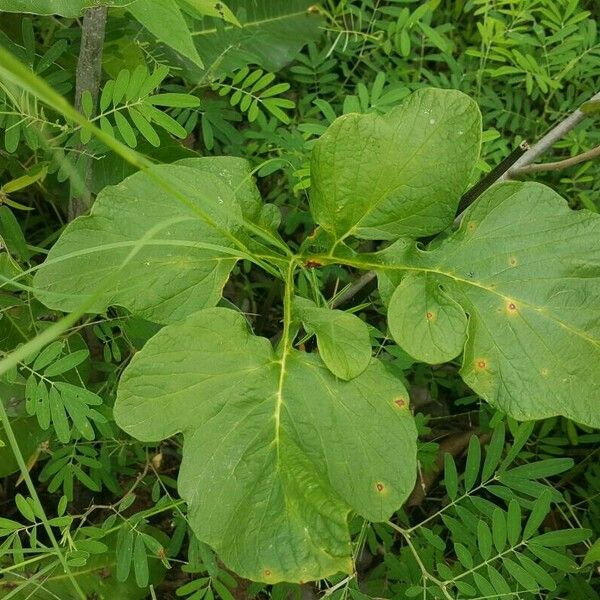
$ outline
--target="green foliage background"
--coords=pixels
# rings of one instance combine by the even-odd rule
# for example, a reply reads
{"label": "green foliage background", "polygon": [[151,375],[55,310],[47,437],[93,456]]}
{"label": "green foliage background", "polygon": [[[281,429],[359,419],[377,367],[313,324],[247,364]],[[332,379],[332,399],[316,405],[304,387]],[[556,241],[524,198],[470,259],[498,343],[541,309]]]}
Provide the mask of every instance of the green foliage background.
{"label": "green foliage background", "polygon": [[[600,437],[595,431],[561,418],[519,424],[481,402],[459,378],[457,362],[439,368],[416,363],[388,338],[380,295],[367,289],[351,311],[369,319],[369,335],[378,356],[396,364],[410,388],[420,434],[418,487],[390,524],[371,524],[358,517],[351,521],[356,575],[312,583],[265,585],[240,580],[191,534],[175,486],[183,441],[177,436],[157,445],[140,443],[119,431],[112,416],[117,380],[132,356],[160,327],[117,308],[71,324],[59,339],[26,356],[1,377],[0,394],[36,490],[26,489],[9,446],[0,447],[0,536],[0,598],[75,598],[73,579],[87,594],[102,598],[336,598],[599,598],[597,535],[600,529]],[[429,86],[458,89],[476,99],[484,118],[483,151],[472,180],[473,184],[525,140],[533,142],[600,90],[599,8],[595,0],[472,0],[466,1],[330,0],[314,6],[304,1],[226,2],[225,22],[214,11],[214,2],[173,2],[177,35],[165,36],[152,20],[160,16],[112,2],[105,36],[101,90],[96,104],[84,93],[81,112],[104,132],[158,163],[199,156],[232,155],[251,161],[263,198],[281,209],[280,232],[293,248],[315,229],[308,208],[311,148],[335,117],[348,113],[386,113],[414,90]],[[0,237],[0,275],[19,282],[0,286],[0,353],[7,356],[63,317],[33,298],[29,269],[40,263],[68,221],[69,198],[98,192],[133,173],[135,168],[58,107],[43,102],[4,77],[0,81]],[[40,16],[26,13],[29,3],[0,1],[0,21],[0,45],[73,102],[81,23],[72,14]],[[242,260],[225,288],[225,300],[251,315],[255,333],[273,339],[281,325],[281,285]],[[537,175],[578,209],[600,210],[599,164],[589,161],[566,170]],[[310,271],[298,283],[301,295],[317,285],[334,303],[357,276],[352,270],[332,266]],[[600,144],[597,116],[593,115],[558,143],[543,160],[573,156]],[[0,440],[9,445],[9,433],[0,429]]]}

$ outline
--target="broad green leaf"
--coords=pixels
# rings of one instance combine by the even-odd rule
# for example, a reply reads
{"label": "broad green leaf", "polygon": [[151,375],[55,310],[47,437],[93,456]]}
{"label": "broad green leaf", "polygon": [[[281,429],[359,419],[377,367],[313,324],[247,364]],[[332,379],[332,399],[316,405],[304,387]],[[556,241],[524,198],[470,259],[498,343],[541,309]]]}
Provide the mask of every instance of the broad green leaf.
{"label": "broad green leaf", "polygon": [[311,163],[311,211],[317,223],[339,240],[352,236],[371,239],[396,239],[402,236],[419,237],[438,233],[452,223],[459,200],[468,183],[473,166],[478,158],[481,132],[481,117],[476,104],[468,96],[453,90],[421,89],[411,95],[387,115],[367,114],[347,114],[337,119],[314,146]]}
{"label": "broad green leaf", "polygon": [[[600,216],[584,210],[572,211],[560,196],[547,187],[536,183],[509,182],[495,185],[480,197],[464,216],[459,230],[427,251],[414,249],[411,254],[404,243],[381,252],[399,271],[407,267],[414,271],[427,273],[468,315],[468,327],[461,372],[466,384],[487,401],[518,420],[530,420],[562,415],[591,426],[600,426],[598,371],[600,360],[600,305],[597,300],[600,294]],[[421,299],[411,313],[418,323],[425,300]],[[404,337],[396,339],[403,346]]]}
{"label": "broad green leaf", "polygon": [[412,356],[418,360],[434,364],[446,362],[458,356],[462,351],[466,339],[467,317],[459,304],[447,295],[437,279],[427,273],[416,273],[407,275],[393,293],[388,306],[388,322],[390,331],[395,340]]}
{"label": "broad green leaf", "polygon": [[0,0],[0,11],[23,13],[28,13],[42,15],[58,15],[71,18],[78,17],[84,9],[98,6],[117,7],[122,7],[131,4],[132,0]]}
{"label": "broad green leaf", "polygon": [[177,3],[173,0],[161,0],[157,2],[153,0],[137,0],[127,6],[130,13],[151,33],[159,40],[202,68],[203,63],[194,45],[192,35]]}
{"label": "broad green leaf", "polygon": [[182,431],[184,435],[183,459],[178,482],[180,494],[189,504],[188,521],[198,538],[213,547],[226,565],[244,577],[267,582],[316,580],[339,572],[352,572],[351,547],[347,518],[352,511],[374,522],[388,519],[413,489],[416,468],[415,427],[408,406],[406,389],[384,364],[374,360],[361,375],[346,383],[331,375],[317,356],[291,350],[277,357],[268,340],[252,335],[242,314],[221,307],[199,311],[182,322],[163,327],[134,358],[123,374],[114,410],[116,421],[125,431],[143,441],[158,441]]}
{"label": "broad green leaf", "polygon": [[[305,44],[318,40],[322,33],[321,27],[323,20],[318,11],[310,10],[316,4],[310,0],[271,0],[267,2],[249,2],[245,0],[229,0],[224,4],[235,14],[240,17],[240,26],[232,24],[216,27],[214,18],[199,19],[194,23],[193,34],[195,45],[206,67],[215,78],[250,65],[257,65],[268,71],[277,72],[295,58]],[[190,76],[202,76],[202,71],[189,69]],[[195,3],[199,0],[184,0],[188,3]]]}
{"label": "broad green leaf", "polygon": [[[235,191],[226,181],[226,177],[235,178],[241,171],[239,159],[200,159],[185,165],[168,165],[153,167],[150,173],[137,173],[115,186],[105,188],[98,196],[90,215],[78,218],[67,227],[34,278],[37,296],[47,306],[69,312],[75,310],[100,289],[89,312],[103,312],[110,305],[120,305],[154,322],[168,322],[177,320],[201,308],[215,305],[232,268],[240,254],[235,248],[236,235],[241,236],[243,202],[237,200]],[[213,174],[217,167],[225,174],[231,164],[235,174],[219,177]],[[246,195],[253,182],[249,178],[244,187]],[[157,181],[168,183],[167,191]]]}
{"label": "broad green leaf", "polygon": [[313,302],[303,298],[297,297],[294,302],[298,316],[308,333],[316,335],[319,353],[325,364],[332,373],[341,379],[348,380],[358,375],[366,369],[371,359],[371,346],[368,328],[365,322],[355,315],[339,310],[320,308]]}
{"label": "broad green leaf", "polygon": [[181,6],[185,8],[187,6],[196,15],[201,17],[208,16],[217,17],[222,19],[239,27],[240,24],[234,13],[220,0],[178,0]]}

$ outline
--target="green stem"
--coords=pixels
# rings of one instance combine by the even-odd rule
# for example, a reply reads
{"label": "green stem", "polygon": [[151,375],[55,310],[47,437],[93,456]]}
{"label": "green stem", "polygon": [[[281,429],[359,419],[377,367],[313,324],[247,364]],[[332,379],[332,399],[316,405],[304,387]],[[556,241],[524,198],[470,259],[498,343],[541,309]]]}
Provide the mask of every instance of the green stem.
{"label": "green stem", "polygon": [[47,534],[56,552],[58,558],[74,589],[82,600],[86,600],[86,597],[73,575],[61,550],[44,510],[39,498],[14,434],[12,427],[4,406],[2,399],[0,397],[0,420],[4,425],[5,432],[11,448],[21,472],[21,475],[36,506],[36,513],[41,519]]}
{"label": "green stem", "polygon": [[452,596],[447,589],[448,582],[444,582],[431,575],[425,566],[412,542],[410,532],[400,527],[391,521],[388,521],[388,525],[401,534],[405,540],[415,559],[422,573],[423,580],[429,580],[441,590],[447,600],[453,600]]}

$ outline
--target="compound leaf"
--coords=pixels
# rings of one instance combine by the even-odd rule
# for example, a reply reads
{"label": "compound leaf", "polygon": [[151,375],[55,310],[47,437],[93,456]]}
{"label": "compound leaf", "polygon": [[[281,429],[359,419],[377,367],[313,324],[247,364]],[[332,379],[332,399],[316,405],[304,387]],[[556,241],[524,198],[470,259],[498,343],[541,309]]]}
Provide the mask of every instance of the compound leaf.
{"label": "compound leaf", "polygon": [[317,356],[290,349],[278,357],[267,339],[252,335],[242,314],[228,309],[216,308],[199,311],[181,322],[165,327],[136,355],[122,376],[115,407],[115,420],[127,432],[143,441],[158,441],[182,431],[184,436],[183,460],[179,477],[179,491],[189,506],[189,523],[199,539],[214,547],[225,564],[244,577],[266,582],[315,580],[340,572],[352,572],[351,547],[347,519],[351,510],[373,521],[384,521],[401,505],[412,489],[415,480],[416,432],[403,384],[381,362],[374,360],[361,375],[346,383],[332,376]]}

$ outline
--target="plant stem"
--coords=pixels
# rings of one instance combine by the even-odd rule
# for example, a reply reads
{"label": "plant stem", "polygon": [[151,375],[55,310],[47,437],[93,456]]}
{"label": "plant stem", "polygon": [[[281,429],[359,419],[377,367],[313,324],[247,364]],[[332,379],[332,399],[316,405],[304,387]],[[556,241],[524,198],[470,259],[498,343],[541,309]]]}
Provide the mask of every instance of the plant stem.
{"label": "plant stem", "polygon": [[563,160],[553,162],[533,164],[524,166],[511,175],[514,177],[520,177],[523,175],[544,171],[555,171],[564,169],[593,159],[600,158],[600,146],[597,146],[591,150]]}
{"label": "plant stem", "polygon": [[[554,127],[536,143],[518,160],[514,164],[498,181],[510,179],[519,173],[522,168],[532,163],[541,155],[553,146],[559,139],[563,137],[569,132],[587,116],[583,111],[577,109]],[[591,101],[600,100],[600,91],[589,100]]]}
{"label": "plant stem", "polygon": [[411,551],[421,571],[424,580],[429,580],[441,590],[447,600],[453,600],[452,595],[448,592],[446,583],[436,578],[435,576],[431,575],[423,563],[417,551],[412,542],[410,533],[406,530],[400,527],[391,521],[389,520],[387,524],[402,535]]}
{"label": "plant stem", "polygon": [[[107,15],[107,7],[94,7],[86,10],[83,19],[80,51],[77,64],[76,72],[75,107],[81,113],[82,103],[82,96],[85,91],[89,91],[92,98],[92,107],[96,106],[101,81],[102,53]],[[84,189],[80,190],[78,194],[70,199],[68,213],[69,221],[90,210],[92,202],[89,190],[92,174],[92,165],[88,157],[83,157],[84,183]]]}

